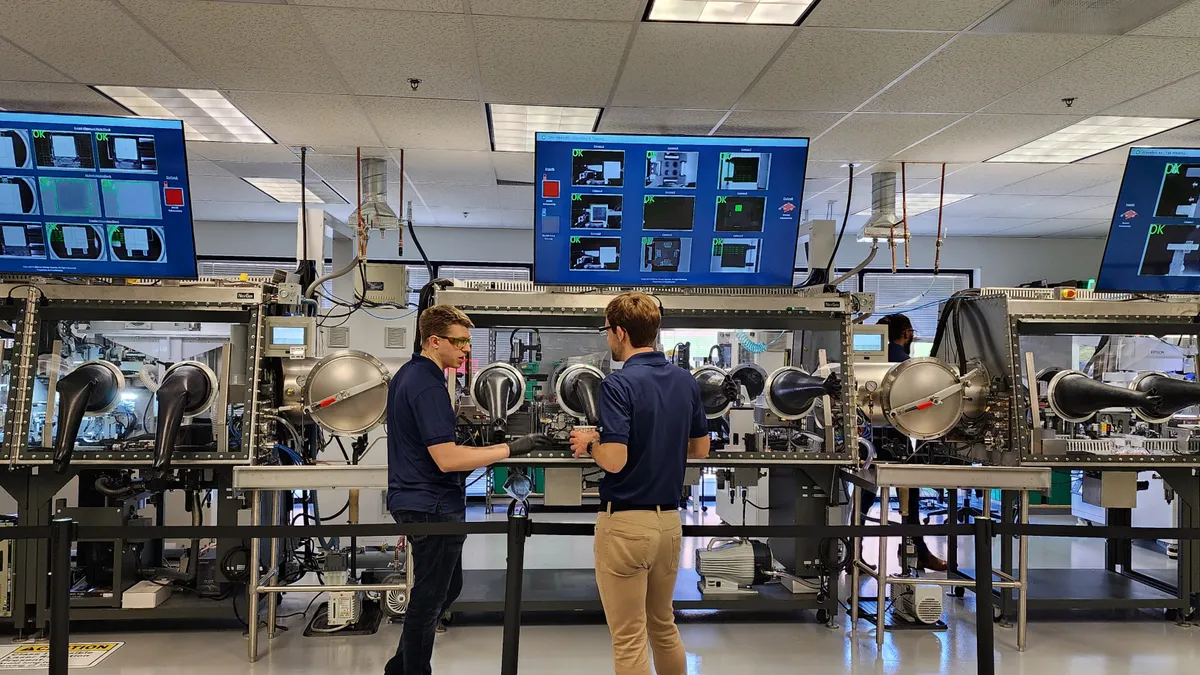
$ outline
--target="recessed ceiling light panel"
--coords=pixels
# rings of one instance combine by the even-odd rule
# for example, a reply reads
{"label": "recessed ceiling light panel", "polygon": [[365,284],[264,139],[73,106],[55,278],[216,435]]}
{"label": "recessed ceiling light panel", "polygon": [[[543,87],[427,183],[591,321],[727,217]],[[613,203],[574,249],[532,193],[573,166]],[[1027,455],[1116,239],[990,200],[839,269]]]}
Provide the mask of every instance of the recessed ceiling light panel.
{"label": "recessed ceiling light panel", "polygon": [[652,0],[645,20],[657,22],[688,22],[754,24],[797,25],[818,0],[752,0],[738,1],[716,0]]}
{"label": "recessed ceiling light panel", "polygon": [[[243,177],[245,181],[279,202],[284,203],[301,203],[301,185],[298,179],[285,178]],[[305,187],[304,192],[307,204],[343,204],[347,203],[335,191],[322,181],[314,182],[310,180]]]}
{"label": "recessed ceiling light panel", "polygon": [[985,161],[992,162],[1021,163],[1071,163],[1104,152],[1195,121],[1193,119],[1106,116],[1094,116]]}
{"label": "recessed ceiling light panel", "polygon": [[275,143],[268,135],[219,92],[214,90],[157,88],[143,88],[123,86],[94,86],[96,90],[138,116],[179,119],[184,122],[185,140],[251,143]]}
{"label": "recessed ceiling light panel", "polygon": [[488,104],[493,151],[535,152],[535,132],[565,132],[588,133],[594,131],[601,112],[600,108],[582,108],[496,104]]}

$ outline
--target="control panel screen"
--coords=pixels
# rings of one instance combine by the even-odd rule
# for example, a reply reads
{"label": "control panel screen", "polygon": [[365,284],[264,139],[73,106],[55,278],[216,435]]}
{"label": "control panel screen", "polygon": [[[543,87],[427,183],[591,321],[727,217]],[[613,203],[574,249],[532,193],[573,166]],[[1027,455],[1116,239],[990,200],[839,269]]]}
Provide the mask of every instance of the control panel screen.
{"label": "control panel screen", "polygon": [[536,137],[535,176],[536,189],[534,279],[536,283],[582,285],[786,286],[792,285],[808,146],[805,138],[750,138],[540,133]]}
{"label": "control panel screen", "polygon": [[856,352],[877,352],[884,351],[884,335],[877,333],[856,333],[853,334],[852,350]]}
{"label": "control panel screen", "polygon": [[104,276],[138,278],[196,278],[196,258],[182,121],[178,120],[0,112],[0,273],[57,276]]}
{"label": "control panel screen", "polygon": [[300,326],[276,326],[271,328],[271,335],[270,344],[277,346],[303,346],[307,344],[306,331],[304,327]]}

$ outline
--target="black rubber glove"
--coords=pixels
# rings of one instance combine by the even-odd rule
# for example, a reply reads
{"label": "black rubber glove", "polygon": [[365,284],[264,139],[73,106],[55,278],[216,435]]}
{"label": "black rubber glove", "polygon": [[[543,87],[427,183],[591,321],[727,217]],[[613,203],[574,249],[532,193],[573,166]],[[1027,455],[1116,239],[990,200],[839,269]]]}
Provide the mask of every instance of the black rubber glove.
{"label": "black rubber glove", "polygon": [[554,449],[555,443],[547,434],[537,433],[520,437],[508,442],[510,457],[520,457],[536,451],[548,451]]}

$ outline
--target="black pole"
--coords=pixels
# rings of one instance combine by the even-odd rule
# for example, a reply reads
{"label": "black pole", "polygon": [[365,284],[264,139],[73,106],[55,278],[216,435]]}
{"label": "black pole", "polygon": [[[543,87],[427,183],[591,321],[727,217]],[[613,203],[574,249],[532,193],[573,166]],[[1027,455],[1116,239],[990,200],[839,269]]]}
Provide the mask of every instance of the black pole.
{"label": "black pole", "polygon": [[518,671],[521,611],[522,600],[525,542],[529,529],[529,522],[525,503],[515,500],[509,505],[508,516],[508,550],[506,570],[506,584],[502,652],[502,662],[501,675],[516,675]]}
{"label": "black pole", "polygon": [[994,638],[992,544],[993,529],[991,520],[985,516],[975,518],[975,556],[976,568],[975,585],[977,648],[977,675],[994,675],[995,671]]}
{"label": "black pole", "polygon": [[50,609],[49,648],[49,675],[67,675],[69,654],[70,574],[70,558],[72,541],[74,537],[74,521],[70,518],[54,518],[51,525],[50,546]]}

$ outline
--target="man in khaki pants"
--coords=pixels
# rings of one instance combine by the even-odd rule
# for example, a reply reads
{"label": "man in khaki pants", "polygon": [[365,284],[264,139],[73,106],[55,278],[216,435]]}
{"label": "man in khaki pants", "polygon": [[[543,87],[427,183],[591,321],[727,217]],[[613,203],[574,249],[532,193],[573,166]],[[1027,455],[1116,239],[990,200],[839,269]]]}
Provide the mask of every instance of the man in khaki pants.
{"label": "man in khaki pants", "polygon": [[576,458],[589,453],[606,474],[600,485],[601,511],[597,520],[595,540],[596,576],[611,635],[616,675],[650,675],[649,642],[657,675],[686,675],[686,654],[674,620],[672,599],[681,551],[681,524],[678,510],[683,488],[686,459],[707,457],[709,450],[709,435],[698,385],[690,373],[669,363],[663,353],[654,349],[661,318],[657,303],[644,293],[628,292],[615,297],[606,307],[604,331],[614,359],[625,364],[606,377],[600,387],[599,413],[600,431],[578,429],[572,432],[571,441]]}

